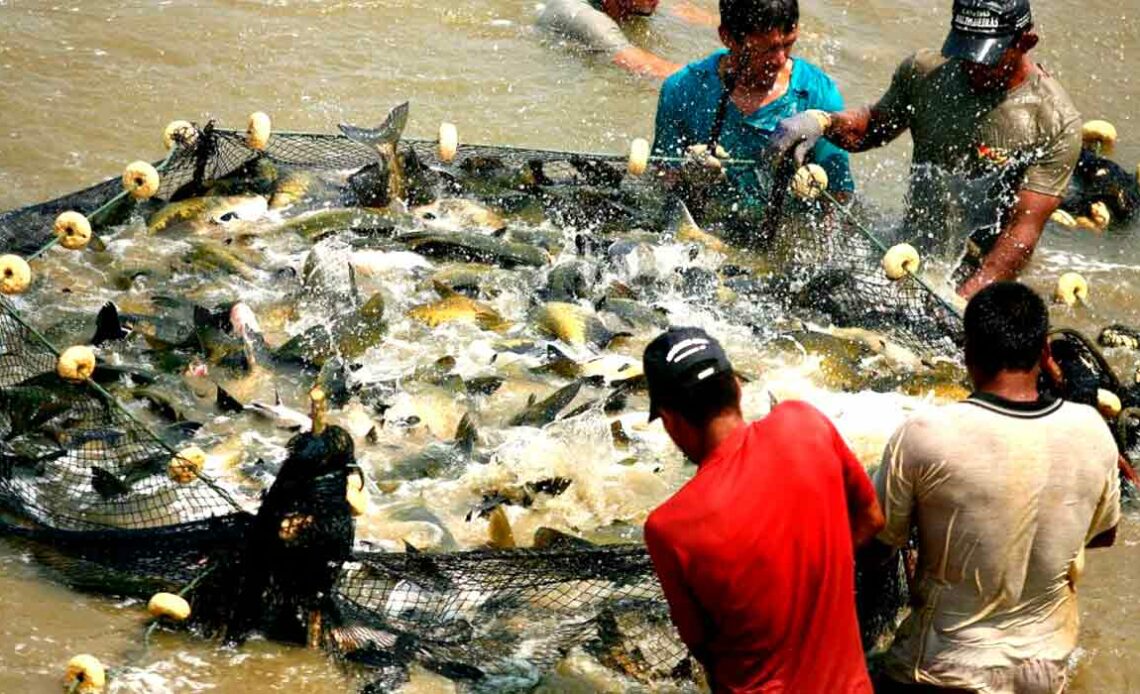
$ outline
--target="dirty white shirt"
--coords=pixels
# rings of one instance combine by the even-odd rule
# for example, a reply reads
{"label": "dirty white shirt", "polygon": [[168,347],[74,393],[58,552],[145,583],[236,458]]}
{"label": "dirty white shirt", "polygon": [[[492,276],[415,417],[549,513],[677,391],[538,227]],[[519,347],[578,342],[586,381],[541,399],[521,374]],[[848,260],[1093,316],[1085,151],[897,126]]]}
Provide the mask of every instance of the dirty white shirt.
{"label": "dirty white shirt", "polygon": [[878,539],[897,548],[906,543],[911,526],[918,526],[919,570],[913,611],[900,629],[887,660],[887,673],[895,680],[986,692],[1061,692],[1066,682],[1066,661],[1077,645],[1078,623],[1076,585],[1084,563],[1084,545],[1095,536],[1114,527],[1120,519],[1117,447],[1103,419],[1092,407],[1059,401],[1016,403],[977,393],[967,400],[910,418],[892,437],[874,480],[887,523]]}

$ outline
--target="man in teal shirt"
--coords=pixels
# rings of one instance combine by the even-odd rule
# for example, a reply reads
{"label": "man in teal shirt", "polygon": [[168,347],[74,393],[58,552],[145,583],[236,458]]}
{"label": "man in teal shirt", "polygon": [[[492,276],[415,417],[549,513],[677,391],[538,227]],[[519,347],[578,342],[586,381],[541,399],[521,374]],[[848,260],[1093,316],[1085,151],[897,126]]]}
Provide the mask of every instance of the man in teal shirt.
{"label": "man in teal shirt", "polygon": [[[667,79],[660,92],[653,150],[654,155],[683,157],[695,146],[712,144],[721,147],[731,159],[763,160],[769,140],[781,120],[806,110],[842,108],[843,99],[835,84],[821,69],[804,60],[791,58],[791,51],[798,37],[798,0],[720,0],[720,38],[726,47],[699,61],[690,64]],[[854,189],[847,153],[823,139],[813,148],[812,159],[827,171],[830,191],[847,194]],[[749,205],[764,205],[770,184],[757,175],[758,167],[730,167],[726,171],[731,194]]]}

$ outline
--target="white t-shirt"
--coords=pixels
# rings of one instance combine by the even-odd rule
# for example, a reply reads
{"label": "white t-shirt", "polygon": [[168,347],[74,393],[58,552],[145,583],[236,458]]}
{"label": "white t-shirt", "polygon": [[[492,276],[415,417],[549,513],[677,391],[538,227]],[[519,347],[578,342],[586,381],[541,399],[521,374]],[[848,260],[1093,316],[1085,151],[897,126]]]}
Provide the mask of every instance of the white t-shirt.
{"label": "white t-shirt", "polygon": [[879,539],[892,546],[904,546],[912,526],[917,526],[919,539],[919,572],[913,611],[901,627],[887,659],[887,673],[896,680],[988,692],[1059,692],[1065,685],[1067,659],[1077,645],[1078,621],[1076,585],[1084,563],[1084,547],[1093,537],[1116,526],[1121,514],[1116,444],[1101,416],[1091,407],[1060,401],[1016,403],[979,393],[964,401],[911,418],[893,435],[874,479],[887,524]]}
{"label": "white t-shirt", "polygon": [[632,46],[617,22],[586,0],[548,0],[538,19],[538,27],[573,40],[590,51],[613,54]]}

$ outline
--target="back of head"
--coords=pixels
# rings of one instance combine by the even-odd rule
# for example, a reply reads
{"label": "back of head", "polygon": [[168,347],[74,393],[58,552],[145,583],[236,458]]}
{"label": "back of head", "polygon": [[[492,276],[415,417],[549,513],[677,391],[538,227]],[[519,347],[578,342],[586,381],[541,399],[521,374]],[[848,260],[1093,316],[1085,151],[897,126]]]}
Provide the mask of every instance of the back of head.
{"label": "back of head", "polygon": [[743,40],[746,36],[754,34],[765,34],[773,30],[789,33],[798,25],[799,19],[798,0],[720,0],[719,7],[721,27],[738,40]]}
{"label": "back of head", "polygon": [[662,407],[670,409],[680,416],[691,426],[698,430],[703,429],[715,418],[726,413],[741,413],[741,395],[739,383],[734,373],[729,372],[717,374],[692,387],[680,398],[662,403]]}
{"label": "back of head", "polygon": [[1048,310],[1043,300],[1030,287],[1014,282],[998,282],[990,285],[976,294],[967,305],[964,318],[966,363],[969,368],[987,376],[992,376],[1004,371],[1029,371],[1039,364],[1046,343],[1049,326]]}

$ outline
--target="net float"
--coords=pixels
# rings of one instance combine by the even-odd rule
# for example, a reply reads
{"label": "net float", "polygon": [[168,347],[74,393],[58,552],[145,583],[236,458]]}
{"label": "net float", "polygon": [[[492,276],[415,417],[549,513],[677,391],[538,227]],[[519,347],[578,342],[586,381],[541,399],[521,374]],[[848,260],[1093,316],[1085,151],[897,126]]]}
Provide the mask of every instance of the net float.
{"label": "net float", "polygon": [[355,476],[350,476],[347,482],[346,498],[353,516],[358,517],[366,514],[370,503],[370,497],[365,487],[363,478],[358,472]]}
{"label": "net float", "polygon": [[459,142],[457,128],[454,124],[447,122],[441,122],[439,129],[439,135],[438,152],[440,160],[445,163],[449,163],[453,161],[457,153]]}
{"label": "net float", "polygon": [[97,694],[103,691],[106,685],[106,671],[101,662],[93,656],[88,654],[82,654],[73,657],[68,662],[64,678],[64,684],[68,692],[79,694]]}
{"label": "net float", "polygon": [[817,198],[828,186],[829,180],[826,171],[817,164],[811,163],[797,169],[792,184],[793,190],[798,197],[805,200],[811,200]]}
{"label": "net float", "polygon": [[205,465],[207,458],[206,453],[197,446],[190,446],[183,449],[170,459],[167,472],[170,479],[180,484],[187,484],[196,479]]}
{"label": "net float", "polygon": [[90,347],[83,345],[78,345],[67,348],[59,357],[57,363],[57,374],[66,381],[78,383],[85,381],[93,374],[96,364],[94,352]]}
{"label": "net float", "polygon": [[173,120],[164,129],[162,138],[165,149],[169,151],[176,145],[190,146],[194,143],[197,137],[197,132],[192,123],[184,120]]}
{"label": "net float", "polygon": [[190,604],[182,597],[173,593],[160,592],[155,594],[150,598],[147,608],[150,615],[156,618],[165,618],[175,622],[185,621],[191,614]]}
{"label": "net float", "polygon": [[1054,296],[1055,300],[1068,306],[1073,306],[1079,302],[1083,304],[1087,303],[1089,289],[1088,284],[1084,277],[1077,272],[1069,272],[1060,276],[1057,282]]}
{"label": "net float", "polygon": [[1118,134],[1116,128],[1109,122],[1102,120],[1092,120],[1083,124],[1081,132],[1083,145],[1092,149],[1098,154],[1107,156],[1112,154],[1117,140]]}
{"label": "net float", "polygon": [[628,173],[633,176],[639,176],[645,173],[647,169],[650,152],[650,146],[648,141],[643,138],[634,138],[630,144],[630,150],[627,168]]}
{"label": "net float", "polygon": [[81,250],[88,245],[92,237],[92,228],[90,222],[83,214],[73,211],[67,211],[62,213],[56,218],[53,229],[60,245],[69,250]]}
{"label": "net float", "polygon": [[891,247],[884,256],[882,260],[882,267],[887,278],[893,281],[899,280],[909,275],[917,273],[921,263],[921,259],[917,250],[909,244],[903,243]]}
{"label": "net float", "polygon": [[271,134],[271,119],[266,113],[258,111],[251,114],[248,119],[247,132],[247,143],[249,147],[255,150],[260,151],[264,150]]}
{"label": "net float", "polygon": [[1078,224],[1077,220],[1069,213],[1061,209],[1056,209],[1050,216],[1050,220],[1059,225],[1070,229],[1077,228]]}
{"label": "net float", "polygon": [[158,192],[160,185],[159,172],[149,163],[141,160],[130,163],[126,168],[123,174],[122,179],[124,190],[137,200],[143,200],[151,198]]}
{"label": "net float", "polygon": [[284,542],[291,542],[296,539],[299,533],[314,522],[314,518],[312,515],[290,514],[281,521],[278,533],[278,538]]}
{"label": "net float", "polygon": [[1110,211],[1106,203],[1097,201],[1090,206],[1090,217],[1097,226],[1097,228],[1102,230],[1107,228],[1111,222],[1112,216]]}
{"label": "net float", "polygon": [[20,294],[27,290],[32,278],[30,266],[22,257],[12,254],[0,255],[0,293],[7,295]]}
{"label": "net float", "polygon": [[1102,389],[1097,389],[1097,409],[1103,417],[1111,419],[1117,417],[1122,410],[1122,403],[1118,396],[1114,393],[1108,390]]}

